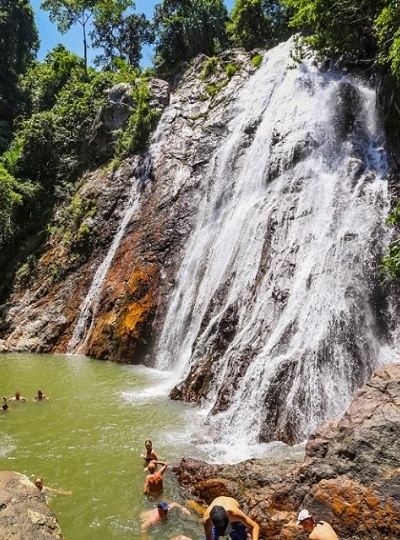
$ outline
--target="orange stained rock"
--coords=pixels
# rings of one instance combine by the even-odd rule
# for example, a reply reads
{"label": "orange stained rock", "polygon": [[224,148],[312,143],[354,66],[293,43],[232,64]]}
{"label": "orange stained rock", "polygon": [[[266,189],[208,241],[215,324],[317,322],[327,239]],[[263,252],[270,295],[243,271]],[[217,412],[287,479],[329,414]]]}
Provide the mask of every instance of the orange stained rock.
{"label": "orange stained rock", "polygon": [[381,504],[381,500],[375,492],[371,490],[369,490],[364,496],[365,503],[366,503],[369,508],[374,510]]}
{"label": "orange stained rock", "polygon": [[137,269],[130,277],[128,283],[129,298],[134,298],[132,302],[126,304],[125,308],[122,313],[118,323],[119,330],[124,329],[131,332],[135,330],[139,322],[142,322],[145,318],[148,312],[154,305],[154,290],[151,285],[151,280],[157,269],[153,266],[145,270],[141,268]]}
{"label": "orange stained rock", "polygon": [[197,502],[193,500],[187,500],[185,504],[194,511],[201,516],[203,516],[205,512],[206,508]]}
{"label": "orange stained rock", "polygon": [[365,489],[361,485],[346,478],[338,478],[329,480],[322,480],[315,488],[314,495],[314,499],[325,504],[327,508],[331,509],[332,513],[340,518],[349,528],[356,527],[361,515],[363,514],[362,502]]}

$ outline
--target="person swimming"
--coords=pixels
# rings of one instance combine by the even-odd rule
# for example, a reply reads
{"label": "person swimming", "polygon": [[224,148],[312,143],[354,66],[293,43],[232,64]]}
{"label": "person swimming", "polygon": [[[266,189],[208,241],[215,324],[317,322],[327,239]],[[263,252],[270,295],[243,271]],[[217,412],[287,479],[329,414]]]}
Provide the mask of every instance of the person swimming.
{"label": "person swimming", "polygon": [[160,521],[167,519],[169,512],[175,508],[178,508],[179,510],[187,515],[190,515],[190,511],[186,508],[177,503],[169,503],[165,501],[160,501],[155,508],[149,511],[146,511],[141,514],[142,523],[141,530],[143,532],[147,530],[149,526]]}
{"label": "person swimming", "polygon": [[[152,460],[148,465],[148,469],[149,473],[146,477],[143,490],[143,493],[149,495],[159,495],[163,490],[163,476],[168,466],[166,462]],[[161,465],[161,468],[157,470],[157,465]]]}
{"label": "person swimming", "polygon": [[147,465],[152,461],[157,461],[158,459],[157,455],[153,449],[152,441],[148,439],[148,440],[145,441],[146,454],[141,454],[142,459],[143,458]]}
{"label": "person swimming", "polygon": [[42,394],[44,393],[40,390],[39,389],[37,395],[33,398],[36,402],[48,400],[49,399],[46,395]]}

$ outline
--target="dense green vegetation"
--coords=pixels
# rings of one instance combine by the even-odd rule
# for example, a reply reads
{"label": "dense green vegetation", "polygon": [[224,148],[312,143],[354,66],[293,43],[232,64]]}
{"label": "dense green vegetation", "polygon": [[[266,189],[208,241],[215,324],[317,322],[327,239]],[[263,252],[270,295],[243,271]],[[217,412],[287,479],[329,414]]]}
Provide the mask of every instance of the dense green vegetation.
{"label": "dense green vegetation", "polygon": [[[145,149],[151,131],[159,116],[150,107],[148,78],[151,74],[171,81],[198,53],[209,56],[205,69],[218,65],[217,54],[237,45],[253,52],[252,61],[255,67],[262,61],[260,49],[274,46],[295,32],[300,32],[299,46],[300,56],[311,47],[320,55],[370,74],[378,72],[390,82],[391,96],[388,123],[400,142],[398,92],[400,73],[400,7],[397,1],[384,0],[237,0],[229,14],[222,0],[161,0],[155,8],[152,20],[135,11],[134,0],[43,0],[42,5],[62,33],[74,25],[81,26],[83,59],[59,45],[41,63],[35,60],[38,43],[38,34],[29,0],[1,0],[0,9],[0,256],[5,253],[24,258],[31,257],[39,242],[30,241],[34,235],[44,238],[55,206],[67,196],[71,198],[83,173]],[[108,132],[103,119],[110,105],[107,90],[120,81],[131,86],[132,113],[124,126],[114,132]],[[154,66],[142,73],[140,66],[142,45],[154,43]],[[397,244],[393,244],[383,263],[391,276],[396,277]],[[87,65],[87,49],[90,45],[99,51],[94,68]],[[225,68],[227,81],[234,74],[236,67],[228,64]],[[400,212],[394,212],[391,221],[396,227],[400,220]],[[207,90],[211,96],[219,89],[209,83]]]}

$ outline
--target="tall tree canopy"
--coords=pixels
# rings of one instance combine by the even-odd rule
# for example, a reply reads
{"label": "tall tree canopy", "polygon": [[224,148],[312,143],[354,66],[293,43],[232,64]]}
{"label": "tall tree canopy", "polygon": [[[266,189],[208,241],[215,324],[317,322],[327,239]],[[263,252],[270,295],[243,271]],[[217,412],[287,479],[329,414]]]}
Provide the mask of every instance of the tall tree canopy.
{"label": "tall tree canopy", "polygon": [[23,98],[18,85],[18,78],[27,68],[34,57],[39,46],[37,30],[34,21],[33,12],[29,0],[1,0],[0,7],[0,153],[6,148],[11,136],[14,117],[18,115]]}
{"label": "tall tree canopy", "polygon": [[[389,59],[384,51],[383,40],[378,48],[378,40],[377,21],[382,20],[382,12],[391,12],[391,17],[399,13],[398,1],[376,0],[337,0],[333,2],[329,0],[284,0],[285,4],[293,10],[294,15],[291,21],[292,26],[302,29],[308,43],[325,55],[332,56],[344,56],[347,62],[362,63],[371,65],[379,59],[384,62]],[[395,28],[390,26],[385,27],[389,30],[385,35],[388,44],[393,40]]]}
{"label": "tall tree canopy", "polygon": [[41,5],[41,9],[48,11],[49,15],[50,21],[56,23],[58,30],[62,33],[66,33],[73,25],[78,24],[82,27],[83,41],[83,47],[85,66],[87,68],[87,26],[93,15],[93,11],[97,3],[97,0],[44,0]]}
{"label": "tall tree canopy", "polygon": [[190,60],[200,53],[211,56],[227,47],[228,43],[226,31],[226,23],[228,19],[228,13],[222,0],[165,0],[155,8],[154,23],[156,36],[155,65],[156,69],[160,75],[168,77],[177,71],[182,62]]}
{"label": "tall tree canopy", "polygon": [[278,42],[287,38],[289,34],[287,10],[279,0],[236,0],[235,4],[231,13],[227,28],[230,40],[233,46],[240,46],[248,50],[254,49],[256,47],[270,47],[275,46]]}
{"label": "tall tree canopy", "polygon": [[94,12],[93,25],[93,29],[90,33],[93,47],[101,48],[104,52],[96,57],[95,63],[110,68],[112,68],[116,59],[121,59],[131,66],[138,67],[141,56],[142,43],[152,43],[154,39],[150,22],[147,20],[144,14],[136,14],[131,12],[135,7],[135,3],[131,0],[103,0],[98,2]]}

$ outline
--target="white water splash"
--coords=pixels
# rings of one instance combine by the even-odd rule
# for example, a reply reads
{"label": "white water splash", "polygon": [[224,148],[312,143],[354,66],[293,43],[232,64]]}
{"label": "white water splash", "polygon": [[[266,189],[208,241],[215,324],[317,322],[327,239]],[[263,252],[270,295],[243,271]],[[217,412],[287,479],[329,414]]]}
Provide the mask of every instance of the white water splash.
{"label": "white water splash", "polygon": [[[225,140],[213,157],[196,225],[185,252],[159,343],[156,367],[173,370],[175,382],[200,368],[207,359],[211,375],[202,405],[210,412],[206,421],[214,438],[233,445],[239,435],[249,444],[281,436],[303,438],[320,423],[343,414],[355,388],[381,363],[381,346],[378,316],[374,304],[376,292],[376,267],[385,242],[384,220],[388,210],[386,174],[387,164],[373,90],[345,76],[318,72],[310,63],[288,71],[290,42],[268,52],[263,64],[239,93]],[[215,344],[222,325],[229,328],[223,344]]]}

